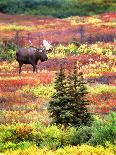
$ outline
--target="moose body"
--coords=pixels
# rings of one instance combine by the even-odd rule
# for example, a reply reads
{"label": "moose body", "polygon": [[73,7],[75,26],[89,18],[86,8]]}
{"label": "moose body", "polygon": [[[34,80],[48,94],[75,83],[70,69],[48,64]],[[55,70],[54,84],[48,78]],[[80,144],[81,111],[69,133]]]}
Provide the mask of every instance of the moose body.
{"label": "moose body", "polygon": [[21,68],[23,64],[31,64],[33,67],[33,72],[35,72],[35,69],[37,73],[37,64],[38,60],[42,61],[40,62],[47,61],[48,57],[47,58],[46,50],[44,48],[40,49],[38,49],[34,47],[30,47],[28,48],[20,48],[16,53],[16,60],[18,61],[19,65],[19,73],[21,73]]}

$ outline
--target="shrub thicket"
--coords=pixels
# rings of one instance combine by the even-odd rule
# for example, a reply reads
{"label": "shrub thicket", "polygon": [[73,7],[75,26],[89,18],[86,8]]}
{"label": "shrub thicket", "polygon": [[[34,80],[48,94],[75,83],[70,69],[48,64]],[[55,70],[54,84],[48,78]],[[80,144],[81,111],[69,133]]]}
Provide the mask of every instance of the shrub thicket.
{"label": "shrub thicket", "polygon": [[22,149],[28,148],[30,146],[37,146],[40,148],[56,149],[62,147],[70,145],[77,145],[88,144],[94,146],[100,145],[103,146],[107,147],[107,145],[115,145],[116,143],[116,127],[115,129],[116,123],[116,113],[111,113],[111,114],[107,116],[103,119],[96,117],[94,122],[93,122],[92,126],[88,127],[89,126],[84,126],[77,128],[73,127],[69,127],[65,129],[59,128],[60,127],[54,125],[46,127],[39,123],[22,124],[4,125],[0,125],[0,152],[6,151],[8,149],[12,149],[14,150],[19,148]]}

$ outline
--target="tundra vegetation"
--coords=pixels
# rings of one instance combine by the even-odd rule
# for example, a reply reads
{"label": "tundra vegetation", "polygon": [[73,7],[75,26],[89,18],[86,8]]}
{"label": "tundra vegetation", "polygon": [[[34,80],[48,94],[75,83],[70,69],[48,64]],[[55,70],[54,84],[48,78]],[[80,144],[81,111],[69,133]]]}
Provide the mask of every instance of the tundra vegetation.
{"label": "tundra vegetation", "polygon": [[[59,44],[53,47],[53,52],[47,54],[48,58],[48,61],[42,62],[38,61],[38,73],[32,73],[32,66],[28,64],[22,67],[23,69],[20,75],[18,72],[19,67],[18,63],[15,59],[15,56],[17,48],[15,44],[10,43],[5,47],[1,42],[0,51],[1,51],[0,56],[0,155],[20,155],[18,154],[26,155],[28,154],[33,155],[37,154],[44,155],[44,154],[51,155],[57,155],[80,154],[85,155],[93,154],[100,155],[102,154],[107,155],[116,155],[116,77],[116,46],[115,39],[111,42],[97,42],[90,44],[85,43],[79,44],[71,41],[66,44]],[[80,23],[91,26],[90,22],[102,29],[105,34],[114,32],[114,27],[115,23],[114,14],[107,14],[107,16],[103,15],[99,16],[93,16],[85,18]],[[72,24],[72,27],[79,24],[77,22],[78,17],[70,17],[65,20]],[[9,35],[9,38],[12,34],[12,30],[8,31],[1,29],[0,34]],[[21,21],[24,25],[28,23],[26,19],[22,22],[23,17],[21,17]],[[42,30],[49,29],[49,23],[47,29],[43,23]],[[92,33],[96,31],[91,28]],[[32,17],[30,17],[30,22],[32,22]],[[24,46],[28,46],[26,42]],[[25,31],[20,30],[25,34]],[[10,21],[12,19],[8,17]],[[16,16],[15,18],[20,18]]]}

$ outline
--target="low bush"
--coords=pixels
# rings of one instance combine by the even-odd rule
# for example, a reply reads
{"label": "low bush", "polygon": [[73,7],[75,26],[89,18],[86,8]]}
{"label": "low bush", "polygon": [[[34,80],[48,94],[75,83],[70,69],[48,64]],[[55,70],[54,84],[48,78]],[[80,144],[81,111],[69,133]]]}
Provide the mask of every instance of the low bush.
{"label": "low bush", "polygon": [[[37,128],[36,128],[31,125],[15,124],[17,125],[12,125],[8,126],[2,125],[0,128],[0,152],[1,152],[7,149],[11,149],[24,148],[28,147],[29,145],[32,146],[30,145],[35,145],[39,146],[39,144],[42,138],[41,135],[42,137],[42,131]],[[41,129],[44,130],[44,129],[45,128]]]}
{"label": "low bush", "polygon": [[103,44],[99,42],[94,44],[89,45],[85,44],[78,44],[78,41],[77,44],[75,42],[71,42],[73,43],[69,43],[67,46],[61,45],[59,45],[55,46],[53,52],[48,54],[48,57],[51,58],[57,57],[58,58],[64,58],[66,56],[73,55],[88,54],[96,54],[104,56],[104,55],[106,56],[110,56],[111,58],[111,56],[116,54],[116,50],[115,46],[111,45],[113,46],[110,45],[109,47],[108,43],[105,47],[102,45]]}
{"label": "low bush", "polygon": [[99,145],[106,146],[108,142],[109,143],[115,145],[116,143],[116,127],[115,129],[116,123],[115,124],[116,120],[116,115],[115,113],[111,113],[110,115],[105,118],[103,119],[105,120],[99,119],[100,120],[95,119],[95,120],[91,127],[86,126],[82,127],[81,127],[78,129],[76,129],[72,136],[71,138],[70,136],[70,144],[73,145],[78,145],[78,144],[80,145],[85,143],[91,145],[95,146]]}
{"label": "low bush", "polygon": [[38,123],[23,124],[5,125],[0,125],[0,152],[4,152],[8,149],[16,150],[17,149],[24,149],[30,146],[36,146],[43,149],[43,151],[46,147],[48,150],[55,150],[63,148],[63,147],[71,145],[71,146],[75,145],[75,146],[84,144],[91,145],[91,148],[95,149],[92,146],[98,147],[96,146],[101,145],[100,149],[101,148],[106,147],[106,149],[108,145],[112,146],[112,149],[114,149],[113,147],[116,143],[116,127],[115,129],[116,123],[116,113],[112,113],[109,115],[104,117],[104,119],[96,117],[96,118],[92,126],[84,126],[77,128],[73,127],[69,127],[65,128],[63,126],[61,127],[54,125],[46,127],[45,126]]}
{"label": "low bush", "polygon": [[70,144],[73,145],[80,145],[86,143],[91,139],[92,135],[92,128],[87,126],[83,126],[83,127],[78,128],[80,129],[75,130],[75,131],[72,136],[71,138],[70,136]]}
{"label": "low bush", "polygon": [[89,91],[91,95],[95,95],[105,93],[113,93],[111,94],[116,93],[116,87],[115,86],[111,86],[106,84],[97,84],[96,86],[92,87],[88,85],[87,84],[88,91]]}
{"label": "low bush", "polygon": [[7,60],[11,62],[12,61],[15,59],[16,49],[17,51],[17,45],[13,43],[8,42],[5,47],[3,44],[0,44],[0,60]]}
{"label": "low bush", "polygon": [[2,151],[11,150],[22,149],[20,150],[26,149],[32,146],[33,144],[27,141],[22,141],[18,143],[8,142],[6,143],[1,145],[2,147]]}
{"label": "low bush", "polygon": [[45,129],[42,144],[41,142],[40,147],[44,148],[45,147],[49,148],[50,149],[55,149],[56,151],[57,148],[62,146],[63,144],[62,143],[63,139],[62,141],[63,137],[63,134],[61,130],[56,126],[53,126],[49,127]]}
{"label": "low bush", "polygon": [[38,85],[34,87],[31,88],[28,86],[23,87],[20,91],[23,93],[30,93],[34,95],[34,96],[41,97],[49,97],[54,93],[54,89],[52,84],[50,85]]}
{"label": "low bush", "polygon": [[11,62],[12,61],[15,59],[15,55],[16,51],[10,50],[6,51],[8,52],[2,52],[4,51],[0,52],[0,61],[5,60],[7,60]]}
{"label": "low bush", "polygon": [[86,142],[94,146],[99,145],[105,146],[108,143],[114,144],[115,146],[116,142],[116,113],[112,112],[109,116],[106,116],[108,117],[103,120],[105,121],[101,120],[103,121],[95,121],[92,127],[92,135],[88,142]]}
{"label": "low bush", "polygon": [[28,155],[26,154],[33,155],[37,154],[42,155],[62,155],[60,154],[65,155],[91,155],[89,154],[96,155],[115,155],[116,151],[116,146],[110,145],[105,148],[101,146],[94,147],[92,146],[86,145],[82,145],[80,146],[69,146],[62,148],[60,148],[54,151],[49,150],[45,148],[41,149],[36,148],[38,147],[33,146],[28,148],[24,150],[19,149],[15,151],[11,151],[11,149],[9,152],[9,150],[4,153],[4,155]]}
{"label": "low bush", "polygon": [[31,31],[36,30],[36,28],[32,26],[25,26],[12,24],[9,24],[5,25],[0,25],[0,30],[3,31],[7,32],[12,31]]}

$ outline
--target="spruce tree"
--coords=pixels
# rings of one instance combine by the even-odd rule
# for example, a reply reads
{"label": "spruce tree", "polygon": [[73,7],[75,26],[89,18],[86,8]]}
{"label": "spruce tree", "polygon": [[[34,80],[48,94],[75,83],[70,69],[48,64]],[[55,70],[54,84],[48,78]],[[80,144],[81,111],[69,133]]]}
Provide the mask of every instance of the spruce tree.
{"label": "spruce tree", "polygon": [[67,102],[66,99],[67,101],[67,96],[65,95],[66,93],[66,77],[65,77],[63,65],[61,63],[60,68],[60,70],[56,77],[55,83],[55,87],[54,87],[56,91],[52,97],[51,101],[49,103],[48,110],[50,113],[50,117],[52,117],[52,123],[61,124],[61,125],[65,123],[65,115],[66,111],[64,110]]}
{"label": "spruce tree", "polygon": [[90,125],[92,121],[92,116],[89,112],[87,108],[87,107],[90,103],[90,102],[87,98],[87,93],[88,95],[87,89],[85,84],[87,84],[84,81],[83,75],[80,71],[80,73],[77,73],[76,62],[74,65],[74,69],[72,75],[69,75],[67,79],[68,87],[67,92],[67,96],[70,96],[71,97],[71,101],[69,107],[70,105],[70,112],[72,115],[72,117],[70,119],[70,124],[74,126]]}
{"label": "spruce tree", "polygon": [[66,128],[68,125],[77,126],[87,125],[91,124],[92,120],[92,117],[90,113],[88,112],[87,107],[87,106],[90,102],[87,100],[86,95],[88,94],[83,77],[82,73],[77,73],[76,64],[75,62],[73,73],[71,75],[71,72],[67,78],[64,73],[64,69],[62,65],[61,64],[60,71],[57,75],[55,83],[55,89],[56,91],[52,97],[51,101],[49,103],[48,111],[49,111],[53,121],[52,122],[57,124],[58,125],[64,125]]}

